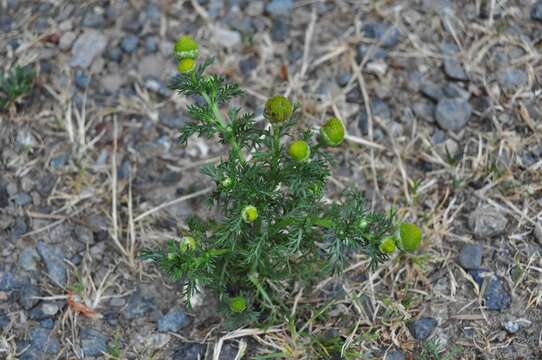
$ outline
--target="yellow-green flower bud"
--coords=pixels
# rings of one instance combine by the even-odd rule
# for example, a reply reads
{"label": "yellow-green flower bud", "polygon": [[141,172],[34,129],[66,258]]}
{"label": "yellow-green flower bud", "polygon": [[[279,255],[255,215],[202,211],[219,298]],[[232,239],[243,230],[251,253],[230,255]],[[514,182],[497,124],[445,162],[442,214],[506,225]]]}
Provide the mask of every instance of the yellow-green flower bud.
{"label": "yellow-green flower bud", "polygon": [[184,253],[188,251],[194,251],[196,248],[196,241],[193,237],[189,236],[186,236],[181,239],[179,246],[180,253]]}
{"label": "yellow-green flower bud", "polygon": [[399,245],[403,251],[411,252],[417,250],[421,242],[422,233],[419,227],[414,224],[408,223],[401,223],[399,227],[398,234]]}
{"label": "yellow-green flower bud", "polygon": [[174,260],[176,255],[175,253],[168,253],[167,255],[167,259],[170,260]]}
{"label": "yellow-green flower bud", "polygon": [[345,128],[341,120],[335,117],[331,117],[333,118],[328,119],[324,125],[320,129],[320,134],[323,141],[326,145],[336,146],[342,143],[344,139],[345,135]]}
{"label": "yellow-green flower bud", "polygon": [[380,252],[384,253],[385,254],[390,254],[394,252],[396,248],[395,241],[396,240],[392,237],[390,236],[383,239],[379,247]]}
{"label": "yellow-green flower bud", "polygon": [[289,147],[288,152],[291,157],[296,161],[301,162],[307,160],[309,157],[311,152],[309,146],[305,141],[301,140],[295,140]]}
{"label": "yellow-green flower bud", "polygon": [[265,118],[272,124],[279,124],[289,119],[293,111],[293,107],[289,100],[282,96],[275,96],[268,99],[265,105],[264,114]]}
{"label": "yellow-green flower bud", "polygon": [[366,229],[368,225],[368,221],[365,219],[360,219],[358,223],[358,225],[359,229],[364,230]]}
{"label": "yellow-green flower bud", "polygon": [[255,221],[256,220],[258,216],[258,212],[256,207],[250,205],[243,208],[241,216],[242,216],[243,221],[247,223],[251,223]]}
{"label": "yellow-green flower bud", "polygon": [[196,66],[196,62],[194,59],[190,58],[180,59],[177,69],[179,73],[184,74],[192,72],[195,68]]}
{"label": "yellow-green flower bud", "polygon": [[192,37],[185,35],[179,38],[176,43],[174,49],[176,57],[180,60],[189,58],[194,60],[198,55],[198,49],[199,45]]}
{"label": "yellow-green flower bud", "polygon": [[227,177],[226,177],[221,181],[220,185],[224,188],[229,188],[231,186],[233,182],[231,178]]}
{"label": "yellow-green flower bud", "polygon": [[229,302],[229,309],[234,313],[241,313],[245,311],[247,307],[247,302],[245,298],[241,296],[236,296],[238,297],[231,298]]}

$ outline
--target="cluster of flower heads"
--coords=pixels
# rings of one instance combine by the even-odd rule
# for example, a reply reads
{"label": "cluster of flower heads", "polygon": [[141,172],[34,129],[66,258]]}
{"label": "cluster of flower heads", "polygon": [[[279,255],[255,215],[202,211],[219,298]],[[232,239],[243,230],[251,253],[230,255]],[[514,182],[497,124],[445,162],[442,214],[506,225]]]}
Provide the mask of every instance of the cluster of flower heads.
{"label": "cluster of flower heads", "polygon": [[196,67],[196,60],[198,56],[198,50],[199,46],[197,42],[191,37],[186,35],[180,37],[176,42],[174,50],[176,58],[179,61],[177,69],[180,73],[189,73],[193,71]]}

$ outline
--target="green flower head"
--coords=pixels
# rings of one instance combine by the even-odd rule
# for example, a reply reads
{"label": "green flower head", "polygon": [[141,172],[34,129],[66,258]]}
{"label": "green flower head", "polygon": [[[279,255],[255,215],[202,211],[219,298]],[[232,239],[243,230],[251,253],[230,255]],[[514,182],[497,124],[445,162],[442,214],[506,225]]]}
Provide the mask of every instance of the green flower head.
{"label": "green flower head", "polygon": [[179,38],[176,43],[174,49],[177,59],[181,60],[189,58],[194,60],[198,55],[198,49],[199,45],[192,37],[185,35]]}
{"label": "green flower head", "polygon": [[289,100],[282,96],[275,96],[268,99],[265,105],[264,114],[265,118],[272,124],[279,124],[289,119],[293,112],[293,107]]}
{"label": "green flower head", "polygon": [[297,140],[290,144],[288,151],[289,155],[296,161],[301,162],[307,160],[310,156],[311,151],[309,146],[305,141],[301,140]]}
{"label": "green flower head", "polygon": [[247,302],[245,298],[241,296],[236,296],[238,297],[231,298],[229,302],[229,309],[234,313],[241,313],[245,311],[247,307]]}
{"label": "green flower head", "polygon": [[389,237],[384,238],[379,247],[380,252],[384,253],[385,254],[390,254],[394,252],[396,248],[395,241],[394,237],[389,236]]}
{"label": "green flower head", "polygon": [[256,220],[258,216],[258,212],[256,207],[250,205],[244,207],[241,214],[243,221],[247,223],[251,223],[255,221]]}
{"label": "green flower head", "polygon": [[328,119],[324,125],[320,129],[320,134],[322,139],[325,144],[331,146],[335,146],[339,145],[343,142],[345,135],[345,128],[341,120],[335,117],[331,117],[333,118]]}
{"label": "green flower head", "polygon": [[186,58],[181,60],[180,59],[177,69],[181,74],[186,74],[191,72],[195,70],[196,65],[196,61],[194,59],[190,58]]}
{"label": "green flower head", "polygon": [[229,177],[224,177],[220,183],[220,185],[224,188],[229,188],[233,183],[232,179]]}
{"label": "green flower head", "polygon": [[193,237],[189,236],[186,236],[181,239],[179,246],[179,250],[182,254],[188,251],[194,251],[196,248],[196,241]]}
{"label": "green flower head", "polygon": [[412,252],[418,249],[420,245],[422,237],[422,233],[420,229],[417,225],[410,223],[401,223],[399,227],[398,233],[398,237],[400,246],[403,251]]}

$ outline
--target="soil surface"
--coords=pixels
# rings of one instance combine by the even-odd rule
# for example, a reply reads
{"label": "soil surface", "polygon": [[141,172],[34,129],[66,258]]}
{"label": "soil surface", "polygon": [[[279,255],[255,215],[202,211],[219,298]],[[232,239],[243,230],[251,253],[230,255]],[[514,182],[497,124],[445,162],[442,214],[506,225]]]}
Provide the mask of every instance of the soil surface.
{"label": "soil surface", "polygon": [[[0,2],[0,72],[17,65],[37,71],[32,91],[0,114],[0,359],[312,359],[542,359],[542,0],[413,0],[409,1],[367,0],[320,1],[314,0],[188,0],[42,1],[4,0]],[[239,83],[247,93],[240,105],[261,119],[265,98],[282,93],[302,105],[306,127],[319,126],[330,115],[340,116],[348,127],[348,140],[335,152],[337,163],[329,189],[332,198],[351,185],[364,190],[369,205],[376,210],[397,209],[399,217],[421,224],[425,236],[420,251],[411,255],[397,255],[375,272],[366,271],[367,258],[359,254],[342,279],[326,279],[314,291],[303,291],[298,301],[320,309],[332,299],[334,304],[317,318],[300,314],[298,323],[280,324],[271,328],[224,331],[213,299],[204,293],[192,310],[183,307],[182,287],[164,278],[156,267],[137,259],[140,249],[163,246],[166,240],[177,239],[188,214],[212,215],[205,196],[213,186],[197,169],[226,153],[215,140],[190,139],[186,147],[177,144],[178,129],[189,121],[184,108],[192,101],[169,91],[168,82],[177,70],[172,45],[181,34],[191,34],[201,45],[201,57],[216,57],[211,70]]]}

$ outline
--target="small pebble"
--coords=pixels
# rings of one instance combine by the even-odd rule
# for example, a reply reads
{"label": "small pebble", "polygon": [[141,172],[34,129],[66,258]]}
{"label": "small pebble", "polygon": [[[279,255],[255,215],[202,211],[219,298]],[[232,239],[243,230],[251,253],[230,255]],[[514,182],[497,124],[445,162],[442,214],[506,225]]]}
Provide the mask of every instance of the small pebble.
{"label": "small pebble", "polygon": [[426,340],[430,336],[437,325],[437,321],[430,317],[423,317],[418,320],[414,320],[407,323],[407,327],[412,335],[416,340],[421,341]]}
{"label": "small pebble", "polygon": [[276,42],[284,42],[289,36],[289,26],[287,22],[281,18],[280,18],[273,20],[271,31],[271,39]]}
{"label": "small pebble", "polygon": [[459,262],[462,267],[466,269],[476,269],[480,268],[481,264],[482,254],[482,247],[478,244],[465,244],[462,249],[459,256]]}
{"label": "small pebble", "polygon": [[77,87],[82,90],[86,89],[89,86],[90,82],[90,77],[84,72],[80,70],[79,70],[77,71],[76,71],[74,80]]}
{"label": "small pebble", "polygon": [[126,35],[121,41],[120,47],[124,52],[129,54],[135,51],[138,45],[139,39],[137,36],[130,34],[131,35]]}
{"label": "small pebble", "polygon": [[438,124],[442,129],[456,131],[462,129],[468,122],[471,116],[471,105],[464,99],[457,98],[455,99],[443,99],[438,102],[435,112],[435,117]]}
{"label": "small pebble", "polygon": [[495,310],[499,311],[505,309],[509,307],[511,303],[511,298],[504,286],[499,278],[494,276],[490,279],[484,294],[485,305],[488,310]]}
{"label": "small pebble", "polygon": [[161,317],[158,321],[158,332],[177,332],[183,327],[189,324],[190,321],[185,312],[180,309],[172,309],[165,315]]}
{"label": "small pebble", "polygon": [[273,0],[269,2],[265,8],[266,12],[272,17],[287,17],[291,15],[293,8],[293,0]]}

